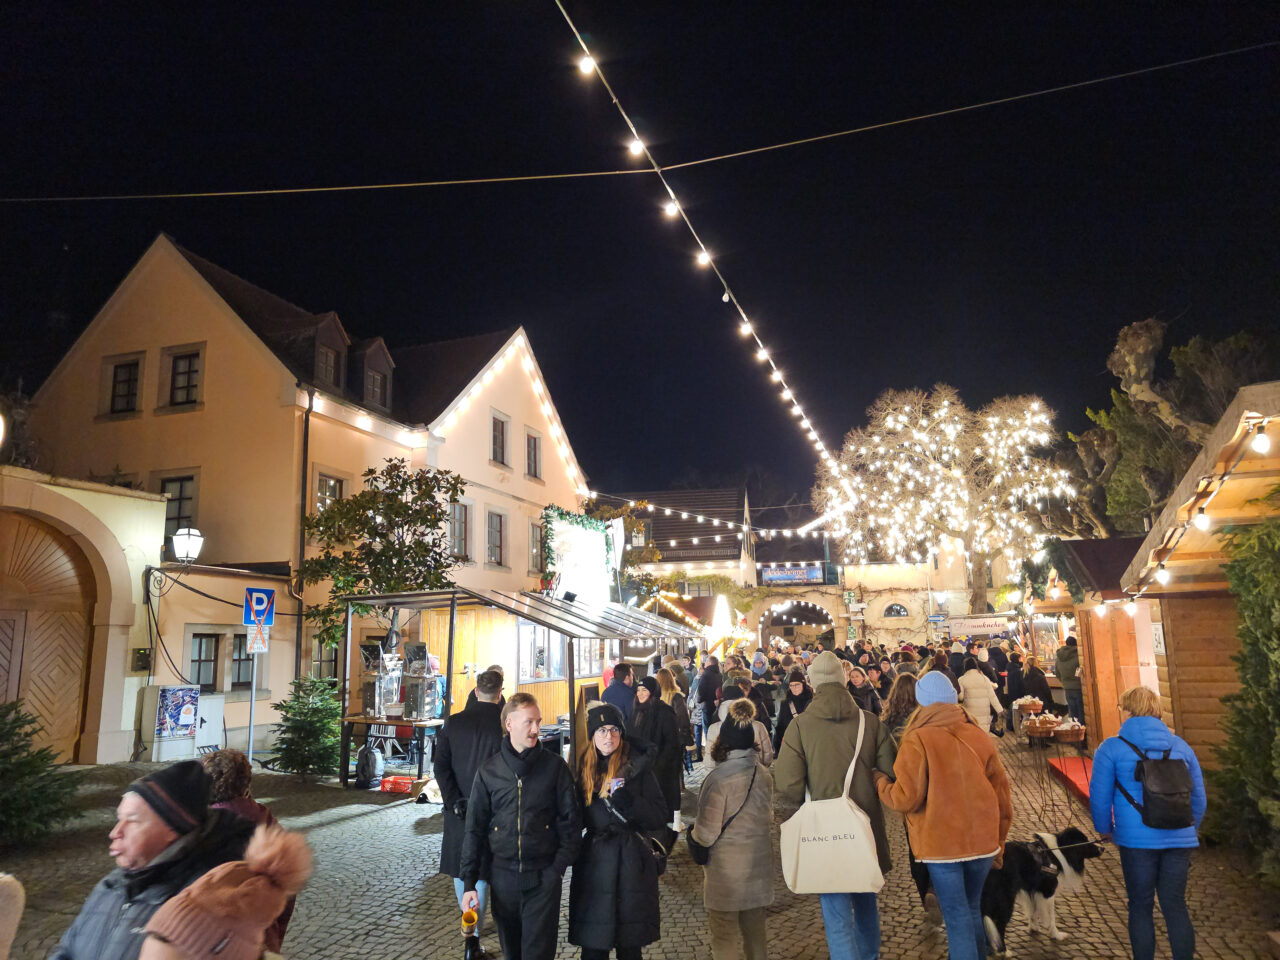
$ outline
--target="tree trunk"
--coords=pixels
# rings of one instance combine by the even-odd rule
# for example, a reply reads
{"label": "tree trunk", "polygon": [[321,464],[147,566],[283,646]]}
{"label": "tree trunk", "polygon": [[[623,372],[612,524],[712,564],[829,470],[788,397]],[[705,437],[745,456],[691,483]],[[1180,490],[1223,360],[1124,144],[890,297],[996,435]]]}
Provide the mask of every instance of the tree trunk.
{"label": "tree trunk", "polygon": [[987,610],[987,599],[989,580],[987,569],[987,557],[970,550],[969,555],[969,583],[970,589],[969,612],[973,614],[985,614]]}

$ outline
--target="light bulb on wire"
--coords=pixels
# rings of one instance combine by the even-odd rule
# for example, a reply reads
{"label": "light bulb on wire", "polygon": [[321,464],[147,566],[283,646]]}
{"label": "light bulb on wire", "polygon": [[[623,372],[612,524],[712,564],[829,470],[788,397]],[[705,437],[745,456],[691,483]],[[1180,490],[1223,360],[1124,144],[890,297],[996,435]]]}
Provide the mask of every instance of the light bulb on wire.
{"label": "light bulb on wire", "polygon": [[699,266],[706,267],[711,263],[711,258],[709,254],[706,250],[701,250],[698,254],[696,260]]}
{"label": "light bulb on wire", "polygon": [[1204,508],[1200,507],[1193,518],[1193,525],[1200,531],[1207,531],[1211,524],[1210,518],[1205,512]]}
{"label": "light bulb on wire", "polygon": [[643,142],[637,138],[631,141],[628,146],[629,152],[634,156],[639,156],[643,153],[645,148]]}
{"label": "light bulb on wire", "polygon": [[1154,576],[1156,581],[1162,585],[1168,584],[1172,576],[1163,562],[1160,562]]}
{"label": "light bulb on wire", "polygon": [[745,337],[751,335],[753,328],[750,322],[745,320],[740,324],[739,331],[740,335]]}
{"label": "light bulb on wire", "polygon": [[1250,444],[1252,451],[1262,454],[1268,453],[1271,447],[1271,442],[1265,431],[1267,425],[1263,424],[1258,424],[1254,429],[1254,434]]}
{"label": "light bulb on wire", "polygon": [[679,212],[679,205],[673,200],[669,200],[664,206],[664,212],[666,216],[671,217],[677,216]]}
{"label": "light bulb on wire", "polygon": [[584,56],[579,60],[577,65],[580,72],[585,75],[590,74],[595,70],[595,61],[589,56]]}

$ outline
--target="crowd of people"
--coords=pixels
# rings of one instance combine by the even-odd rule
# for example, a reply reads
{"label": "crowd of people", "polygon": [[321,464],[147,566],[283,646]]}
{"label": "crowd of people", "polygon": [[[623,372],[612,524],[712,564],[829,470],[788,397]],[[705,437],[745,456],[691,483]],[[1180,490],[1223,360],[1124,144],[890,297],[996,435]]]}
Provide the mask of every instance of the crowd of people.
{"label": "crowd of people", "polygon": [[[445,809],[439,871],[452,877],[459,908],[477,913],[476,938],[490,914],[506,960],[550,960],[556,952],[564,874],[572,866],[567,937],[586,960],[634,960],[662,935],[659,881],[680,837],[704,872],[703,899],[713,960],[764,960],[768,952],[766,909],[774,900],[774,836],[778,816],[803,803],[847,797],[866,818],[869,834],[866,860],[878,878],[892,869],[886,809],[902,814],[911,870],[924,909],[940,915],[952,960],[987,957],[990,948],[980,906],[987,875],[1001,864],[1013,816],[1010,787],[995,741],[1015,725],[1011,702],[1028,693],[1054,703],[1037,659],[1003,643],[909,647],[891,651],[862,642],[848,649],[792,648],[724,656],[659,657],[645,677],[626,661],[613,665],[607,688],[585,713],[586,744],[570,764],[540,742],[542,715],[536,698],[522,691],[504,700],[502,674],[494,668],[479,674],[464,709],[448,718],[438,737],[433,766]],[[152,772],[126,787],[109,840],[116,868],[96,886],[49,960],[169,960],[274,958],[282,951],[295,899],[307,880],[312,859],[305,840],[280,828],[270,810],[252,798],[250,764],[239,751],[227,750]],[[1095,753],[1090,802],[1095,831],[1118,846],[1129,902],[1129,930],[1134,960],[1155,955],[1154,898],[1159,896],[1174,959],[1192,958],[1196,939],[1184,898],[1191,853],[1206,803],[1197,757],[1161,720],[1157,695],[1137,686],[1120,698],[1125,724]],[[875,960],[881,952],[879,885],[853,883],[818,895],[831,960]],[[1144,797],[1143,763],[1171,758],[1186,766],[1189,802],[1180,814],[1161,796]],[[706,768],[694,809],[681,815],[683,776],[697,762]],[[1072,640],[1057,657],[1058,679],[1078,681],[1078,655]],[[0,875],[0,902],[13,895]],[[483,960],[482,944],[467,957]]]}

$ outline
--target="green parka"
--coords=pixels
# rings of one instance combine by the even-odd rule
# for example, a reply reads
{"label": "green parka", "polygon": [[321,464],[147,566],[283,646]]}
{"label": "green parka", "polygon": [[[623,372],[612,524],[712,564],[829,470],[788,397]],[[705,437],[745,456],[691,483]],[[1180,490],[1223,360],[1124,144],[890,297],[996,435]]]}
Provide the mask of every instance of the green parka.
{"label": "green parka", "polygon": [[860,709],[842,683],[828,683],[817,686],[808,708],[789,723],[773,766],[776,797],[785,803],[797,805],[803,801],[806,788],[813,800],[831,799],[840,795],[847,770],[853,757],[860,724],[867,724],[860,755],[848,796],[869,816],[875,838],[881,871],[887,873],[891,867],[890,851],[881,803],[873,779],[874,768],[892,776],[897,750],[887,729],[875,716]]}

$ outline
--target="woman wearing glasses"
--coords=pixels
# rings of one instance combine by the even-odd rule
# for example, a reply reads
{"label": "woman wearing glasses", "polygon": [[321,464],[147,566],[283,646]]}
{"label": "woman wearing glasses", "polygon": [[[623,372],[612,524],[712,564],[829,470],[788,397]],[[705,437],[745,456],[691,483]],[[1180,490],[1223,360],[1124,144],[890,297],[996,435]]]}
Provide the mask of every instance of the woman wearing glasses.
{"label": "woman wearing glasses", "polygon": [[655,749],[624,737],[625,722],[621,710],[610,704],[597,703],[587,711],[587,730],[591,743],[579,760],[575,778],[584,808],[583,819],[586,829],[583,846],[572,871],[568,941],[582,949],[583,960],[605,960],[613,949],[619,960],[640,960],[642,947],[660,938],[657,862],[651,841],[643,834],[664,830],[671,813],[653,771]]}

